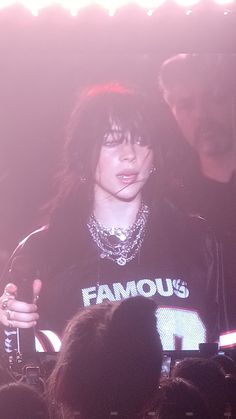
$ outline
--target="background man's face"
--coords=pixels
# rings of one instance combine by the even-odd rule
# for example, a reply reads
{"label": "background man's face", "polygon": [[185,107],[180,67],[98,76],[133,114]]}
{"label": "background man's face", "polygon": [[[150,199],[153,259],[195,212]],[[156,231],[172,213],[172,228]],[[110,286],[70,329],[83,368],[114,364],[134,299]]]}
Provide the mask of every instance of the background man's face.
{"label": "background man's face", "polygon": [[229,87],[225,87],[226,83],[221,80],[213,80],[208,77],[208,81],[202,76],[196,75],[188,78],[184,81],[174,84],[170,91],[166,93],[166,99],[179,126],[186,140],[197,152],[201,156],[215,156],[227,153],[232,150],[235,141],[233,129],[236,119],[235,101]]}

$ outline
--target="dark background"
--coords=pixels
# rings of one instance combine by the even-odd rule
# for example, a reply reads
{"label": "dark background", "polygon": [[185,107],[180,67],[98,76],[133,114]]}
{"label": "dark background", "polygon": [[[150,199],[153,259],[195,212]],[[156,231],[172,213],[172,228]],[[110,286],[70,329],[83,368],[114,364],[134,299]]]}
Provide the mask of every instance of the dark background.
{"label": "dark background", "polygon": [[122,8],[115,16],[109,17],[104,9],[94,7],[81,11],[76,18],[58,7],[45,9],[36,18],[20,6],[0,9],[0,269],[19,240],[44,221],[44,213],[39,210],[54,192],[53,178],[64,135],[64,129],[78,91],[87,84],[115,80],[134,85],[152,95],[158,94],[157,83],[158,70],[161,62],[170,55],[180,52],[220,52],[229,53],[236,52],[236,11],[235,3],[231,11],[216,5],[202,8],[196,8],[188,17],[184,8],[164,7],[155,11],[152,16],[148,16],[143,9],[132,6]]}

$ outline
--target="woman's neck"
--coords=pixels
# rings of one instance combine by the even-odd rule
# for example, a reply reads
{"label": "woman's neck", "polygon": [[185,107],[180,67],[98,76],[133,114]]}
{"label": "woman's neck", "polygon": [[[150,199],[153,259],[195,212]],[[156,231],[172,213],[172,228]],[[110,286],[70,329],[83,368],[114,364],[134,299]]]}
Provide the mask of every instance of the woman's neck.
{"label": "woman's neck", "polygon": [[106,194],[105,196],[98,196],[97,197],[95,193],[94,204],[94,208],[93,212],[95,217],[99,223],[108,228],[115,227],[124,229],[128,228],[135,222],[137,214],[140,208],[141,204],[141,195],[136,196],[132,201],[128,201],[120,200],[116,198]]}

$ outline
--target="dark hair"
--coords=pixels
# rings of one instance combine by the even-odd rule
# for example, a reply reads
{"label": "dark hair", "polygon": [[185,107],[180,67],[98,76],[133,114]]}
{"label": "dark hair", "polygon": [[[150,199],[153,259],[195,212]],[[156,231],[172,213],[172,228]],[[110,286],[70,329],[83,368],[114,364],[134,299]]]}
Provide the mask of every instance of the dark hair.
{"label": "dark hair", "polygon": [[192,382],[200,391],[204,396],[210,410],[212,418],[219,418],[223,417],[224,413],[225,406],[226,400],[226,388],[224,372],[221,368],[217,363],[210,359],[198,358],[185,358],[173,368],[172,373],[172,377],[178,377],[186,379]]}
{"label": "dark hair", "polygon": [[214,356],[211,359],[219,365],[220,365],[222,369],[223,369],[225,374],[230,374],[234,376],[236,379],[236,365],[233,359],[229,356],[222,354],[218,354]]}
{"label": "dark hair", "polygon": [[209,411],[203,397],[197,388],[191,383],[184,379],[178,378],[173,379],[166,379],[161,382],[158,393],[156,405],[153,409],[156,413],[155,417],[159,419],[182,419],[186,418],[190,416],[194,419],[210,419]]}
{"label": "dark hair", "polygon": [[[80,96],[72,114],[68,125],[66,142],[64,147],[63,166],[58,177],[59,190],[51,206],[51,223],[53,223],[64,214],[65,210],[74,207],[77,220],[83,223],[91,209],[93,202],[94,175],[104,137],[110,131],[112,122],[117,123],[123,132],[129,131],[133,135],[142,135],[154,151],[154,159],[158,167],[160,158],[156,137],[155,124],[152,113],[151,105],[146,98],[138,93],[116,83],[102,85],[98,85],[85,90]],[[146,199],[150,200],[157,188],[153,184],[153,177],[144,188],[146,193]]]}
{"label": "dark hair", "polygon": [[[88,256],[83,254],[85,241],[87,236],[86,223],[88,216],[91,212],[93,203],[94,176],[104,136],[110,131],[112,122],[117,123],[124,133],[128,131],[132,136],[137,135],[142,136],[153,151],[154,163],[158,169],[158,173],[150,175],[143,189],[143,198],[150,207],[155,206],[161,182],[161,160],[158,136],[157,120],[161,123],[161,117],[156,117],[156,109],[144,96],[117,83],[112,83],[103,85],[98,85],[87,89],[81,94],[69,121],[63,155],[62,166],[57,178],[59,190],[49,206],[50,213],[47,248],[51,258],[55,260],[55,266],[61,260],[65,262],[65,258],[73,260],[73,253],[76,248],[76,259],[79,253],[82,259]],[[60,249],[54,244],[60,242]],[[57,253],[61,252],[62,257]]]}
{"label": "dark hair", "polygon": [[91,307],[79,312],[70,322],[67,327],[62,342],[62,346],[56,366],[50,378],[49,391],[52,399],[70,409],[80,411],[82,419],[102,418],[109,417],[110,412],[117,412],[119,419],[123,415],[133,415],[138,414],[153,395],[159,382],[162,360],[162,352],[160,340],[157,330],[155,312],[156,305],[152,300],[141,297],[134,297],[118,303],[109,303]]}
{"label": "dark hair", "polygon": [[12,383],[7,385],[0,387],[0,410],[2,419],[45,419],[49,418],[48,411],[48,407],[46,402],[42,395],[40,394],[30,386],[20,383]]}

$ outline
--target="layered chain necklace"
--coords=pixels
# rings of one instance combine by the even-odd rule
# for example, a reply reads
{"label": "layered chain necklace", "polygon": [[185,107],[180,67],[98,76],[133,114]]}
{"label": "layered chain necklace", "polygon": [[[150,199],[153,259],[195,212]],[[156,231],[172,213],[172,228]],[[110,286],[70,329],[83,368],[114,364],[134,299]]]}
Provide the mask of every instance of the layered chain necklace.
{"label": "layered chain necklace", "polygon": [[92,238],[100,250],[100,258],[102,259],[106,258],[115,262],[122,267],[128,262],[135,258],[140,249],[144,239],[147,221],[149,214],[149,209],[146,204],[142,203],[137,215],[136,220],[133,225],[126,229],[114,227],[107,228],[100,224],[94,215],[90,215],[87,225]]}

